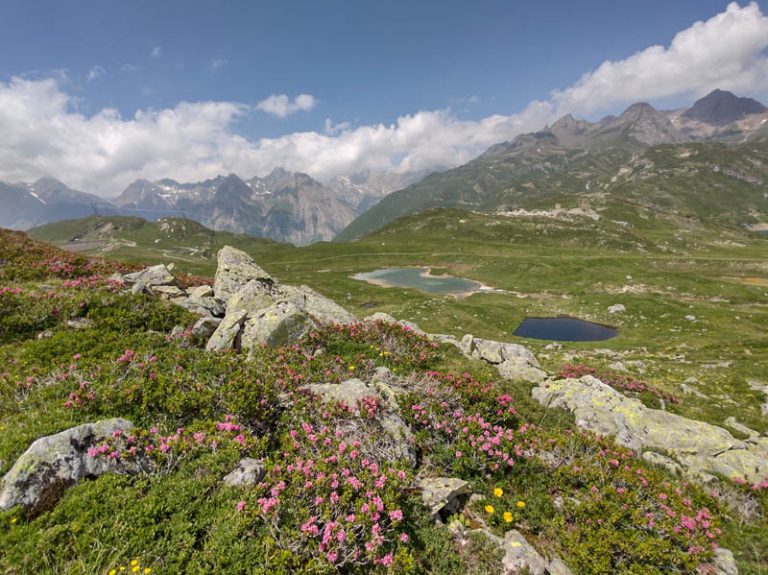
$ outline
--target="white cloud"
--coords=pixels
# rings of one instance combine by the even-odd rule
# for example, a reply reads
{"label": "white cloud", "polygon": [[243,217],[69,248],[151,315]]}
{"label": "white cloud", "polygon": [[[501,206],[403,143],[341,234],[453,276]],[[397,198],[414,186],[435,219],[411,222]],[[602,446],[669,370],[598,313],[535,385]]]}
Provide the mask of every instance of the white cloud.
{"label": "white cloud", "polygon": [[279,95],[272,95],[265,99],[257,103],[256,108],[266,113],[282,118],[294,113],[302,111],[309,111],[313,109],[316,104],[316,100],[312,95],[306,94],[301,94],[297,96],[292,100],[284,93]]}
{"label": "white cloud", "polygon": [[93,65],[87,74],[86,79],[89,83],[90,82],[100,77],[104,76],[106,74],[106,70],[102,66],[98,65]]}
{"label": "white cloud", "polygon": [[162,50],[161,46],[154,46],[151,51],[150,54],[150,58],[153,59],[157,59],[161,56],[162,52]]}
{"label": "white cloud", "polygon": [[[541,127],[565,113],[591,114],[610,107],[656,98],[699,96],[717,87],[756,97],[768,94],[768,19],[754,3],[741,8],[733,3],[722,13],[678,33],[668,47],[654,46],[616,62],[606,62],[571,86],[554,92],[546,100],[534,101],[518,114],[490,116],[479,120],[461,120],[449,110],[421,111],[400,117],[392,124],[362,125],[326,120],[323,132],[303,132],[251,141],[233,132],[234,120],[253,110],[247,105],[231,102],[183,102],[169,109],[140,111],[124,119],[116,110],[105,109],[89,117],[78,112],[78,99],[66,91],[67,82],[62,78],[17,77],[0,84],[0,181],[27,181],[46,175],[57,177],[74,187],[108,196],[116,194],[134,179],[171,177],[183,181],[196,181],[232,171],[247,177],[265,173],[277,166],[304,171],[322,179],[366,169],[415,170],[454,166],[467,161],[493,144]],[[290,113],[314,108],[315,99],[308,95],[296,96],[275,95],[259,103],[255,108],[282,117]]]}
{"label": "white cloud", "polygon": [[216,71],[226,66],[229,62],[229,61],[230,60],[226,59],[215,58],[211,60],[211,70],[215,72]]}

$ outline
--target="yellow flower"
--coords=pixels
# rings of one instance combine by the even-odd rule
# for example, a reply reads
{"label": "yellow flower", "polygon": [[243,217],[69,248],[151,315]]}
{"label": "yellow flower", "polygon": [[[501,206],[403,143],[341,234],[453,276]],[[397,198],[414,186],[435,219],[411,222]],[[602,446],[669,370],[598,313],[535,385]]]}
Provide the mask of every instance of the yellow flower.
{"label": "yellow flower", "polygon": [[15,524],[17,522],[18,518],[17,517],[13,517],[10,519],[10,523],[13,524]]}
{"label": "yellow flower", "polygon": [[138,565],[136,565],[132,567],[131,570],[132,573],[136,573],[139,572],[140,568]]}
{"label": "yellow flower", "polygon": [[117,570],[115,569],[113,569],[109,571],[109,575],[115,575],[117,574]]}
{"label": "yellow flower", "polygon": [[491,505],[486,505],[484,509],[489,514],[493,514],[494,512],[495,511],[493,506]]}
{"label": "yellow flower", "polygon": [[135,559],[131,561],[130,564],[132,567],[138,565],[138,561],[139,560]]}
{"label": "yellow flower", "polygon": [[525,503],[522,501],[517,501],[516,506],[521,509],[525,508]]}
{"label": "yellow flower", "polygon": [[495,497],[499,498],[503,496],[503,489],[496,487],[493,492]]}
{"label": "yellow flower", "polygon": [[148,567],[144,569],[143,573],[147,575],[151,573],[152,571],[152,569]]}
{"label": "yellow flower", "polygon": [[509,523],[513,521],[513,517],[511,513],[508,511],[503,513],[503,520],[507,523]]}
{"label": "yellow flower", "polygon": [[355,365],[349,365],[349,371],[353,371],[357,368],[356,367]]}
{"label": "yellow flower", "polygon": [[119,568],[120,572],[122,572],[126,570],[125,566],[120,566]]}

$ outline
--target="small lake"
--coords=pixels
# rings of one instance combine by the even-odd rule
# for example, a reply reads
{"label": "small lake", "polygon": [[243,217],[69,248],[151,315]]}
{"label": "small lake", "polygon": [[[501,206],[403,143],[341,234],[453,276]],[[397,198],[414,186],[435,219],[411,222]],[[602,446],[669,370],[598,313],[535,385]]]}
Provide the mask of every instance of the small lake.
{"label": "small lake", "polygon": [[610,327],[574,318],[564,317],[540,318],[530,317],[524,319],[514,332],[516,336],[536,339],[579,342],[586,341],[598,341],[610,339],[618,335],[618,330]]}
{"label": "small lake", "polygon": [[410,268],[390,268],[380,269],[369,272],[355,274],[352,278],[385,287],[400,287],[411,288],[431,293],[450,295],[466,295],[479,291],[484,287],[480,282],[446,275],[430,276],[430,268]]}

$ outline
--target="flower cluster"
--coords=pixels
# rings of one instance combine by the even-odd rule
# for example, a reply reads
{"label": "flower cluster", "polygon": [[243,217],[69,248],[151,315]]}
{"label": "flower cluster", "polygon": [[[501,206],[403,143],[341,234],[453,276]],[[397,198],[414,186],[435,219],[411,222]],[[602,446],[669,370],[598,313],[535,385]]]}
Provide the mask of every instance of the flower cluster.
{"label": "flower cluster", "polygon": [[601,370],[582,364],[565,364],[560,370],[558,377],[566,379],[577,379],[585,375],[591,375],[599,379],[604,383],[620,391],[636,394],[648,394],[671,403],[679,403],[679,399],[670,393],[659,389],[645,382],[640,381],[629,376],[621,374],[608,370]]}
{"label": "flower cluster", "polygon": [[407,544],[410,538],[405,528],[405,492],[413,480],[410,474],[393,463],[379,463],[362,455],[360,441],[347,441],[340,430],[334,430],[324,425],[317,426],[305,422],[288,432],[280,458],[272,465],[267,478],[259,487],[256,494],[237,503],[238,511],[258,522],[266,522],[276,534],[280,544],[297,552],[304,562],[318,557],[338,567],[346,565],[392,565],[398,545]]}
{"label": "flower cluster", "polygon": [[147,566],[142,566],[141,562],[139,558],[134,558],[126,565],[119,565],[116,567],[109,570],[107,575],[117,575],[121,573],[139,574],[148,575],[152,573],[153,569]]}

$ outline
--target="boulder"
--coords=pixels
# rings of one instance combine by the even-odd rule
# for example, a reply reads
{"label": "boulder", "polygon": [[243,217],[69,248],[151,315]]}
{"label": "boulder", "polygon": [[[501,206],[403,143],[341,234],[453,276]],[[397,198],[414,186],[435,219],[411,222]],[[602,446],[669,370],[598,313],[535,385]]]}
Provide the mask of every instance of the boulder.
{"label": "boulder", "polygon": [[224,246],[217,254],[217,269],[214,280],[213,290],[217,299],[226,303],[230,298],[250,281],[255,280],[262,282],[266,285],[274,285],[274,280],[268,273],[255,263],[253,259],[246,253],[230,246]]}
{"label": "boulder", "polygon": [[157,294],[163,297],[168,298],[173,298],[182,297],[186,294],[182,289],[177,286],[173,285],[161,285],[151,287],[152,291]]}
{"label": "boulder", "polygon": [[364,321],[367,322],[374,323],[380,321],[384,323],[393,324],[398,324],[397,320],[392,316],[386,313],[382,312],[377,312],[373,314],[364,318]]}
{"label": "boulder", "polygon": [[584,376],[579,379],[568,379],[546,382],[533,389],[532,395],[541,404],[550,407],[562,407],[574,413],[578,426],[603,435],[613,435],[617,443],[635,450],[663,451],[673,458],[692,476],[705,479],[710,475],[720,474],[733,479],[742,478],[756,484],[768,475],[768,438],[754,437],[742,441],[735,438],[725,429],[706,423],[659,410],[647,408],[639,400],[627,397],[592,376]]}
{"label": "boulder", "polygon": [[562,560],[558,558],[554,558],[550,563],[548,567],[548,571],[549,575],[573,575],[572,572]]}
{"label": "boulder", "polygon": [[234,470],[223,478],[224,484],[231,487],[236,487],[249,486],[257,484],[263,479],[266,473],[266,468],[261,460],[250,458],[244,458],[238,462]]}
{"label": "boulder", "polygon": [[271,290],[269,286],[260,281],[252,280],[247,283],[235,293],[232,295],[227,304],[226,309],[228,313],[240,311],[245,311],[249,316],[253,316],[260,311],[273,305],[275,301],[271,294]]}
{"label": "boulder", "polygon": [[506,360],[500,364],[496,365],[496,369],[503,378],[514,380],[522,380],[536,383],[540,383],[546,380],[548,375],[545,371],[533,366],[522,360],[515,359]]}
{"label": "boulder", "polygon": [[212,335],[206,345],[206,351],[224,351],[237,347],[238,338],[247,314],[243,311],[239,311],[225,316]]}
{"label": "boulder", "polygon": [[81,480],[95,478],[108,472],[129,473],[142,471],[142,463],[136,460],[129,462],[102,457],[88,456],[88,451],[116,433],[121,436],[133,429],[133,424],[127,420],[116,418],[80,425],[57,434],[37,439],[19,458],[0,482],[0,509],[6,510],[20,504],[35,513],[51,509],[66,489]]}
{"label": "boulder", "polygon": [[626,310],[625,306],[622,304],[613,304],[607,308],[608,313],[612,314],[621,313],[625,312]]}
{"label": "boulder", "polygon": [[446,518],[462,509],[465,498],[469,496],[469,486],[468,482],[459,478],[443,477],[418,478],[416,486],[420,491],[422,501],[430,510],[433,521],[441,517]]}
{"label": "boulder", "polygon": [[357,318],[343,307],[328,298],[321,295],[310,288],[303,285],[298,287],[283,285],[279,287],[279,292],[282,297],[306,312],[309,316],[318,321],[324,323],[350,324],[356,322]]}
{"label": "boulder", "polygon": [[214,295],[213,288],[208,285],[201,285],[193,287],[187,289],[187,294],[190,298],[194,298],[198,299],[208,297],[213,297]]}
{"label": "boulder", "polygon": [[176,279],[171,273],[169,267],[164,264],[158,264],[133,273],[125,274],[122,278],[125,282],[146,287],[153,288],[159,286],[177,286],[178,283]]}
{"label": "boulder", "polygon": [[[302,388],[318,396],[323,402],[342,402],[359,415],[359,402],[370,397],[378,399],[382,408],[373,419],[367,417],[366,421],[378,429],[379,436],[373,433],[365,438],[368,451],[382,453],[395,459],[407,459],[411,465],[416,465],[416,455],[413,448],[413,434],[400,416],[395,391],[387,382],[388,374],[378,370],[371,383],[366,383],[356,378],[346,380],[338,384],[311,384]],[[356,433],[361,430],[350,430]],[[376,438],[375,442],[370,440]]]}
{"label": "boulder", "polygon": [[67,321],[67,326],[72,329],[79,330],[83,330],[90,329],[95,327],[95,322],[88,318],[75,318]]}
{"label": "boulder", "polygon": [[290,302],[284,301],[278,301],[272,305],[251,315],[241,312],[237,312],[248,316],[243,327],[240,342],[242,349],[251,349],[261,345],[278,346],[290,344],[295,342],[308,333],[314,325],[306,313]]}
{"label": "boulder", "polygon": [[522,345],[483,339],[468,334],[456,345],[464,355],[469,358],[483,361],[495,366],[502,377],[509,379],[521,379],[537,383],[543,382],[548,376],[546,372],[542,370],[534,354]]}

